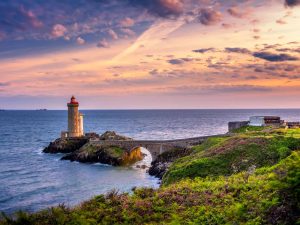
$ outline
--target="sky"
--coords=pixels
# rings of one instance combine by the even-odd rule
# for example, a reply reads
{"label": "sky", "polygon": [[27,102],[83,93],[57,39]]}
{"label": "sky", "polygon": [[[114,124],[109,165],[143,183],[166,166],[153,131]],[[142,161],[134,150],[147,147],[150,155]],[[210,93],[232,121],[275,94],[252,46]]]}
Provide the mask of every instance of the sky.
{"label": "sky", "polygon": [[75,95],[82,109],[148,109],[263,108],[300,108],[300,0],[63,0],[1,0],[0,8],[0,109],[64,109],[71,96]]}

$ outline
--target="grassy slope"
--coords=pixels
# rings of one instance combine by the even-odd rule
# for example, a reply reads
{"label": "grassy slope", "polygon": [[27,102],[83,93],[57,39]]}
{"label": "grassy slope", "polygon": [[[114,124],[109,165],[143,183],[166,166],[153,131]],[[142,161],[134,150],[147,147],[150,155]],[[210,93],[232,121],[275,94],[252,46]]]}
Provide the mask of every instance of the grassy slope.
{"label": "grassy slope", "polygon": [[[243,132],[228,138],[213,138],[201,145],[194,148],[193,155],[184,157],[176,161],[164,178],[164,186],[157,190],[144,188],[135,190],[133,195],[119,194],[113,191],[105,195],[98,196],[72,209],[62,206],[49,209],[33,214],[20,213],[14,221],[9,218],[4,218],[2,224],[133,224],[291,224],[298,220],[299,224],[300,166],[299,140],[291,137],[291,131],[253,131],[247,133]],[[256,165],[258,169],[249,169],[252,165]],[[299,133],[299,130],[294,130],[293,136]]]}
{"label": "grassy slope", "polygon": [[292,150],[300,149],[300,140],[294,138],[282,136],[266,137],[253,136],[253,137],[234,136],[229,138],[212,138],[206,141],[203,146],[195,147],[193,154],[182,158],[174,162],[167,173],[163,176],[163,183],[168,184],[176,182],[182,179],[188,178],[227,175],[246,170],[252,166],[259,168],[265,166],[270,166],[276,164],[279,160],[284,158],[290,154]]}

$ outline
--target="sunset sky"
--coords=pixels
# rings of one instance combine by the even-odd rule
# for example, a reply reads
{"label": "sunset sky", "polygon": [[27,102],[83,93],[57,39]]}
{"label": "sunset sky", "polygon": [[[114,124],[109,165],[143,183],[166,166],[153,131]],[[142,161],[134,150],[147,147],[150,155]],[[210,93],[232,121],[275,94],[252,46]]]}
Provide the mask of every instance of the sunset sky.
{"label": "sunset sky", "polygon": [[300,108],[300,0],[63,0],[5,0],[0,2],[0,109],[34,109],[38,108],[65,109],[66,103],[72,94],[76,96],[82,109],[201,108]]}

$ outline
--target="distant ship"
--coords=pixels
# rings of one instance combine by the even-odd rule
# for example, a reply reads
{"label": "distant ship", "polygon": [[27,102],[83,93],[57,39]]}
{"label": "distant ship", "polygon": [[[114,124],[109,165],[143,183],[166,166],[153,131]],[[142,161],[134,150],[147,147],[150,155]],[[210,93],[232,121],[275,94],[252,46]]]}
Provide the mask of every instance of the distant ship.
{"label": "distant ship", "polygon": [[47,109],[37,109],[37,111],[47,111]]}

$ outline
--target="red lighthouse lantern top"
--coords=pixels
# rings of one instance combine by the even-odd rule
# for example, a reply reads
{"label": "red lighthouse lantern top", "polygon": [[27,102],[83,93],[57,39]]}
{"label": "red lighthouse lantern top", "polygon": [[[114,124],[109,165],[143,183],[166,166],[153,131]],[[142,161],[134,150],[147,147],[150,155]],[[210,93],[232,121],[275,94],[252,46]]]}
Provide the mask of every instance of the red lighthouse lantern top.
{"label": "red lighthouse lantern top", "polygon": [[80,104],[75,100],[77,99],[73,96],[72,95],[71,100],[69,104]]}

